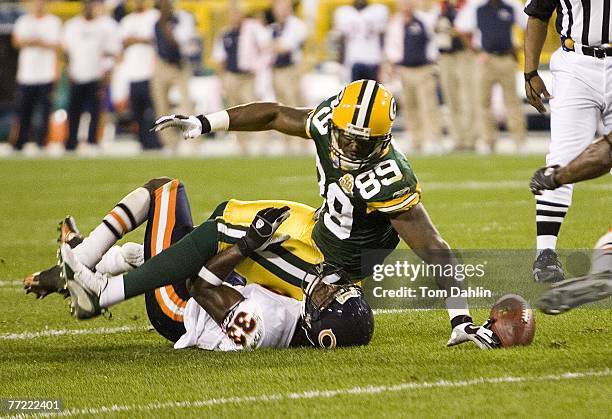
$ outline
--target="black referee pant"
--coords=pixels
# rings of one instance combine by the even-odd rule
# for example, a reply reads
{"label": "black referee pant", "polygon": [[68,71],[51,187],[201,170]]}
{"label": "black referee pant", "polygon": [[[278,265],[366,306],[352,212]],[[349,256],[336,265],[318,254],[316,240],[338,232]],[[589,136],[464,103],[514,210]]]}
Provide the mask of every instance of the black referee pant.
{"label": "black referee pant", "polygon": [[69,137],[66,146],[66,150],[75,150],[78,142],[77,138],[81,115],[85,112],[90,112],[90,122],[88,132],[88,142],[91,144],[96,144],[96,134],[99,120],[101,103],[100,94],[100,81],[96,80],[88,83],[71,83],[70,88],[70,96],[68,109]]}
{"label": "black referee pant", "polygon": [[41,124],[36,136],[37,144],[42,147],[45,143],[48,132],[48,126],[52,103],[51,96],[53,88],[53,83],[45,83],[47,84],[24,85],[19,85],[17,102],[18,126],[18,132],[14,146],[15,150],[21,150],[28,140],[30,132],[32,119],[35,109],[40,106],[41,118]]}

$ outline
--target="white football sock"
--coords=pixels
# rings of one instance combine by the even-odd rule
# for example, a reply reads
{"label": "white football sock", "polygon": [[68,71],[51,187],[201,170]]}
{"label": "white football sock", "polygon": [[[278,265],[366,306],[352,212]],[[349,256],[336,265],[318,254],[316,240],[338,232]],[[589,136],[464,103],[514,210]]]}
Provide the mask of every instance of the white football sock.
{"label": "white football sock", "polygon": [[150,206],[150,195],[147,189],[140,187],[130,193],[121,200],[103,219],[102,223],[97,226],[74,250],[79,261],[89,268],[93,268],[102,258],[105,253],[120,239],[127,233],[133,230],[139,226],[146,220]]}
{"label": "white football sock", "polygon": [[120,246],[112,246],[104,255],[100,261],[95,267],[96,271],[102,274],[108,274],[112,276],[124,273],[134,268],[127,262],[123,256]]}
{"label": "white football sock", "polygon": [[107,308],[111,306],[121,302],[125,300],[124,284],[123,275],[109,277],[107,285],[100,295],[99,301],[100,307]]}
{"label": "white football sock", "polygon": [[537,252],[538,256],[540,252],[545,249],[556,249],[556,245],[557,243],[558,237],[554,235],[538,235],[536,239],[536,245],[538,250]]}
{"label": "white football sock", "polygon": [[446,305],[450,320],[458,316],[469,316],[471,317],[466,297],[449,297],[445,299],[445,305]]}

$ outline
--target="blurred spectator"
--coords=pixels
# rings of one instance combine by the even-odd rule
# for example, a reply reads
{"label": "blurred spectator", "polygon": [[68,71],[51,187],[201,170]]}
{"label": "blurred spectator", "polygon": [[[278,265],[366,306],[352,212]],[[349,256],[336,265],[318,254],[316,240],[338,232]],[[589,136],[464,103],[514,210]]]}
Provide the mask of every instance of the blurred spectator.
{"label": "blurred spectator", "polygon": [[273,80],[274,90],[277,101],[290,106],[299,106],[303,105],[301,97],[300,80],[302,75],[301,62],[303,45],[307,35],[307,29],[305,24],[293,14],[291,0],[274,0],[272,9],[275,22],[270,25],[272,40],[272,48],[274,53],[273,62]]}
{"label": "blurred spectator", "polygon": [[[15,4],[0,4],[0,112],[0,157],[12,154],[14,150],[12,145],[15,141],[17,120],[15,116],[16,104],[16,98],[18,91],[18,84],[16,80],[18,57],[18,50],[13,47],[12,42],[12,34],[15,22],[25,12]],[[8,139],[13,139],[10,144],[4,143]]]}
{"label": "blurred spectator", "polygon": [[69,136],[66,146],[66,150],[75,150],[78,143],[77,139],[81,116],[87,110],[90,115],[90,120],[87,139],[89,147],[83,149],[95,153],[97,142],[97,132],[100,115],[101,103],[111,70],[114,58],[118,55],[120,48],[117,25],[114,20],[102,14],[103,6],[101,0],[83,0],[83,13],[71,19],[65,25],[62,39],[63,47],[67,55],[68,65],[68,73],[70,80],[70,94],[68,110]]}
{"label": "blurred spectator", "polygon": [[[272,41],[272,49],[274,54],[272,64],[272,79],[275,96],[277,101],[286,105],[295,107],[304,106],[301,90],[302,67],[301,62],[303,45],[308,32],[306,25],[297,17],[293,13],[291,0],[274,0],[272,9],[274,21],[270,26]],[[287,136],[283,136],[288,149],[299,154],[307,144],[300,140]]]}
{"label": "blurred spectator", "polygon": [[155,50],[153,46],[154,34],[154,27],[159,17],[159,11],[147,8],[145,0],[134,0],[135,11],[129,14],[122,19],[120,24],[124,50],[123,57],[123,67],[130,85],[129,95],[131,111],[138,125],[138,136],[144,150],[161,148],[157,133],[149,131],[156,118],[150,91],[150,81],[152,77],[155,63]]}
{"label": "blurred spectator", "polygon": [[[193,114],[193,106],[189,94],[189,80],[193,73],[187,57],[190,44],[197,35],[193,16],[187,12],[174,9],[174,0],[160,0],[159,4],[160,10],[159,18],[154,27],[155,41],[158,57],[153,74],[152,85],[153,98],[157,115],[167,115],[172,113],[169,97],[169,90],[176,84],[180,93],[180,106],[175,113]],[[160,134],[164,146],[174,148],[180,140],[178,131],[165,130]]]}
{"label": "blurred spectator", "polygon": [[454,26],[458,12],[460,0],[441,0],[438,4],[438,15],[436,25],[436,43],[439,49],[438,66],[444,101],[447,106],[449,117],[449,132],[454,141],[455,149],[459,151],[474,151],[477,134],[474,124],[477,104],[477,99],[474,89],[475,85],[474,72],[476,63],[473,51],[465,45],[463,39]]}
{"label": "blurred spectator", "polygon": [[126,0],[105,0],[106,9],[110,11],[110,16],[119,23],[127,14]]}
{"label": "blurred spectator", "polygon": [[420,152],[426,143],[439,145],[442,133],[436,85],[436,70],[434,64],[438,53],[436,45],[433,41],[435,16],[418,10],[419,0],[398,0],[398,13],[392,19],[389,25],[385,42],[385,53],[388,60],[395,65],[401,78],[404,98],[404,109],[407,127],[411,134],[414,148]]}
{"label": "blurred spectator", "polygon": [[343,6],[338,8],[334,15],[334,30],[338,31],[341,35],[343,62],[350,71],[351,81],[362,79],[369,79],[378,80],[380,67],[383,59],[382,45],[388,18],[388,8],[381,4],[375,4],[369,5],[367,0],[355,0],[352,6]]}
{"label": "blurred spectator", "polygon": [[[231,1],[228,12],[228,26],[215,41],[212,54],[212,60],[217,65],[222,79],[224,92],[228,106],[233,106],[254,101],[256,97],[255,92],[255,73],[262,65],[262,53],[269,38],[266,29],[257,19],[245,17],[241,4],[237,1]],[[237,133],[239,144],[243,151],[247,149],[247,134]]]}
{"label": "blurred spectator", "polygon": [[521,109],[521,103],[517,93],[516,80],[518,65],[512,37],[512,29],[514,24],[518,24],[521,28],[526,29],[527,16],[523,13],[521,5],[511,0],[477,0],[467,5],[457,20],[457,27],[461,31],[472,35],[472,46],[478,51],[477,66],[477,71],[482,133],[484,142],[494,151],[497,139],[497,125],[491,107],[491,92],[493,87],[497,82],[501,85],[505,102],[508,128],[518,150],[523,145],[526,139],[526,121],[525,116]]}
{"label": "blurred spectator", "polygon": [[23,15],[16,21],[12,35],[13,44],[19,51],[17,75],[18,89],[17,101],[18,129],[14,146],[15,150],[21,150],[29,137],[32,119],[35,110],[40,107],[41,124],[35,139],[40,148],[44,145],[48,132],[49,117],[52,105],[52,96],[53,86],[57,76],[57,52],[59,47],[61,32],[61,20],[57,17],[48,13],[46,9],[46,0],[35,0],[31,2],[32,10],[27,14]]}

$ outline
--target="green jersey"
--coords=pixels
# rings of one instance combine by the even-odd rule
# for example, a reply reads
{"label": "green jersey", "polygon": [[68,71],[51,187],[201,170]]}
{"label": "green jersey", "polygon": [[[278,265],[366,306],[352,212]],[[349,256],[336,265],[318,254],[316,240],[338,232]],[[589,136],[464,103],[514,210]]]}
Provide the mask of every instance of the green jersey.
{"label": "green jersey", "polygon": [[420,201],[420,189],[416,178],[404,154],[390,145],[388,151],[376,161],[359,170],[347,171],[335,166],[330,153],[330,139],[329,121],[331,117],[333,97],[321,103],[310,115],[307,122],[308,133],[315,143],[317,155],[316,161],[320,192],[325,201],[318,212],[318,219],[313,230],[312,237],[327,261],[342,267],[355,279],[361,278],[361,255],[364,250],[394,249],[400,241],[389,220],[388,214],[410,209]]}

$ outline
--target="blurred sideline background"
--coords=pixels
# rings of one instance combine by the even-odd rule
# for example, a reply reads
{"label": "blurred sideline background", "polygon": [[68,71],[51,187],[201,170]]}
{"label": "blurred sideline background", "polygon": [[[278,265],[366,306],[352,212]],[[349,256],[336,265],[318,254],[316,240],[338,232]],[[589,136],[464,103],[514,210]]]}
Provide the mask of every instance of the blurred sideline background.
{"label": "blurred sideline background", "polygon": [[[307,26],[307,35],[303,44],[303,59],[299,62],[300,78],[294,82],[300,86],[301,97],[300,106],[315,106],[322,100],[336,93],[350,78],[347,68],[342,62],[341,35],[334,28],[334,15],[340,6],[350,6],[354,2],[347,0],[305,0],[293,2],[295,13]],[[227,26],[233,2],[220,0],[174,1],[175,10],[188,12],[194,19],[196,34],[189,42],[186,57],[191,66],[189,81],[189,96],[196,114],[216,111],[230,105],[220,74],[219,63],[212,59],[215,41]],[[83,114],[80,120],[78,153],[87,156],[108,155],[127,156],[138,155],[143,151],[129,101],[130,86],[122,70],[122,54],[118,53],[113,63],[96,136],[96,147],[84,147],[89,115]],[[14,24],[18,17],[29,11],[30,2],[5,2],[0,5],[0,147],[0,156],[14,156],[18,154],[13,146],[19,127],[16,115],[18,87],[15,78],[19,51],[13,47],[11,40]],[[246,147],[231,134],[217,134],[215,138],[207,138],[200,141],[180,142],[152,151],[168,155],[210,156],[231,155],[269,155],[306,154],[312,152],[309,148],[289,142],[276,135],[253,135]],[[541,153],[546,151],[549,125],[548,117],[540,115],[526,103],[522,75],[522,55],[523,30],[516,24],[513,29],[513,40],[519,65],[516,70],[516,90],[520,98],[529,131],[527,142],[518,148],[512,143],[505,132],[506,113],[501,89],[497,85],[492,92],[492,106],[496,120],[502,132],[500,143],[494,151],[501,153]],[[64,145],[68,135],[68,113],[70,83],[63,54],[59,53],[57,78],[52,95],[52,110],[44,147],[37,147],[32,137],[20,153],[27,156],[47,155],[55,158],[65,155]],[[449,134],[448,122],[444,123],[444,141],[418,150],[411,145],[411,134],[404,128],[411,123],[403,112],[399,112],[395,127],[396,139],[405,151],[439,155],[458,150]],[[271,0],[247,0],[238,2],[247,18],[253,18],[267,28],[274,23]],[[255,72],[255,100],[276,100],[270,66],[261,66]],[[48,1],[46,5],[48,12],[59,17],[63,23],[82,12],[83,4],[79,1]],[[104,1],[103,13],[118,19],[134,10],[134,1]],[[545,81],[550,84],[550,76],[546,68],[550,55],[558,46],[553,16],[542,62],[545,69],[541,72]],[[402,107],[402,84],[398,77],[383,77],[379,80],[391,87]],[[449,118],[449,111],[438,81],[437,92],[440,116],[446,122]],[[417,5],[424,13],[434,13],[440,3],[426,0]],[[168,94],[172,106],[180,106],[181,99],[179,89],[173,86]],[[391,16],[398,6],[395,0],[368,2],[386,5]],[[477,143],[472,151],[483,154],[492,152],[485,144]],[[33,122],[34,128],[41,123],[35,112]],[[145,2],[147,7],[157,6],[152,2]]]}

